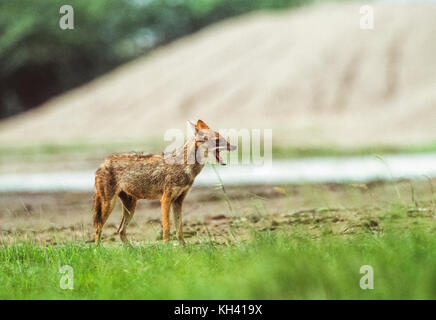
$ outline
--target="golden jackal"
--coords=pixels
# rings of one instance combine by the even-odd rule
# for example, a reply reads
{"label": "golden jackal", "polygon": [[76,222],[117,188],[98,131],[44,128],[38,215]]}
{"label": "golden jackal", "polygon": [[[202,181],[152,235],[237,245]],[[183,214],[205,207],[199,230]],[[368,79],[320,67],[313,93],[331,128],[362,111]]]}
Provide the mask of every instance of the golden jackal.
{"label": "golden jackal", "polygon": [[172,209],[177,238],[183,243],[182,216],[182,204],[196,177],[203,168],[206,159],[210,153],[214,155],[218,163],[226,165],[220,155],[220,150],[226,150],[231,151],[236,149],[217,132],[210,129],[202,120],[198,120],[197,124],[190,123],[196,129],[193,139],[182,147],[171,153],[158,155],[133,153],[127,154],[116,154],[108,157],[100,166],[96,172],[95,181],[95,192],[93,208],[94,215],[95,239],[97,245],[100,241],[102,229],[114,207],[116,197],[120,197],[123,207],[123,216],[118,231],[122,241],[127,242],[126,229],[134,214],[138,199],[160,199],[162,214],[163,240],[167,242],[170,238],[170,222],[169,213]]}

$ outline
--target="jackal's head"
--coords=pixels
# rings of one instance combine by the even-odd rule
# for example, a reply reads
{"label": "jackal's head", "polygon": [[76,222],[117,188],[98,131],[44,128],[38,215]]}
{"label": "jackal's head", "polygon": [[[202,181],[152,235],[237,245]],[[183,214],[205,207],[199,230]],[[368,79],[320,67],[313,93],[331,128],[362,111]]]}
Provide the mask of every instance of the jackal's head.
{"label": "jackal's head", "polygon": [[211,153],[218,163],[222,165],[226,165],[219,152],[226,151],[232,151],[237,149],[237,147],[231,144],[223,137],[218,132],[211,129],[209,127],[206,123],[199,119],[196,124],[189,122],[195,130],[195,137],[194,135],[195,144],[199,154],[204,155],[204,158],[207,158]]}

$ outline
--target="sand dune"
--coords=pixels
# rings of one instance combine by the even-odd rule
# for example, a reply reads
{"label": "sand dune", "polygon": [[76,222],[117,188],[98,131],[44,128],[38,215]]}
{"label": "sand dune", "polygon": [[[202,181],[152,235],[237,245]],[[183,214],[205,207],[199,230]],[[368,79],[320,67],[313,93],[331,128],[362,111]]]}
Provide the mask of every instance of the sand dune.
{"label": "sand dune", "polygon": [[436,140],[436,5],[401,5],[375,4],[375,29],[362,31],[359,27],[359,4],[326,4],[286,12],[258,13],[233,19],[214,25],[194,35],[184,38],[130,63],[86,85],[51,100],[37,109],[0,123],[0,143],[23,141],[29,143],[69,141],[73,140],[102,141],[130,139],[138,140],[150,136],[160,137],[169,128],[183,128],[187,119],[202,119],[217,128],[272,128],[275,143],[299,145],[308,144],[321,145],[330,144],[351,145],[425,143]]}

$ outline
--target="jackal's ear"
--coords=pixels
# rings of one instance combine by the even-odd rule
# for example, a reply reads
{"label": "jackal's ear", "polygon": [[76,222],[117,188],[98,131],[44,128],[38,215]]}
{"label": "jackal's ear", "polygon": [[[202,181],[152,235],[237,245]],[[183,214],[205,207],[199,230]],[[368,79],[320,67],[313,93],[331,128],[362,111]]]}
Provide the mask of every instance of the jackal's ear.
{"label": "jackal's ear", "polygon": [[196,124],[189,120],[186,122],[189,129],[191,129],[190,132],[191,130],[192,134],[196,134],[198,130],[196,128]]}
{"label": "jackal's ear", "polygon": [[203,129],[209,129],[209,128],[204,121],[200,120],[198,120],[196,125],[196,129],[200,130]]}

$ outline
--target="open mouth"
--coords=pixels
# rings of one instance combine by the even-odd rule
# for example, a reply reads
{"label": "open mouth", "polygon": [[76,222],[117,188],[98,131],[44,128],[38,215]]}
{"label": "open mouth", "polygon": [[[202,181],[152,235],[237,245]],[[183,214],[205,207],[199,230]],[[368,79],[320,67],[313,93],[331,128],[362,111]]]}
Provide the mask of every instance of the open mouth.
{"label": "open mouth", "polygon": [[216,148],[215,151],[215,156],[218,163],[222,165],[226,165],[225,161],[222,158],[220,154],[220,150],[229,151],[233,151],[237,149],[237,147],[232,145],[228,145],[226,146],[221,146]]}
{"label": "open mouth", "polygon": [[220,153],[218,149],[216,149],[215,154],[215,155],[217,162],[221,164],[222,165],[226,165],[226,164],[220,155]]}

